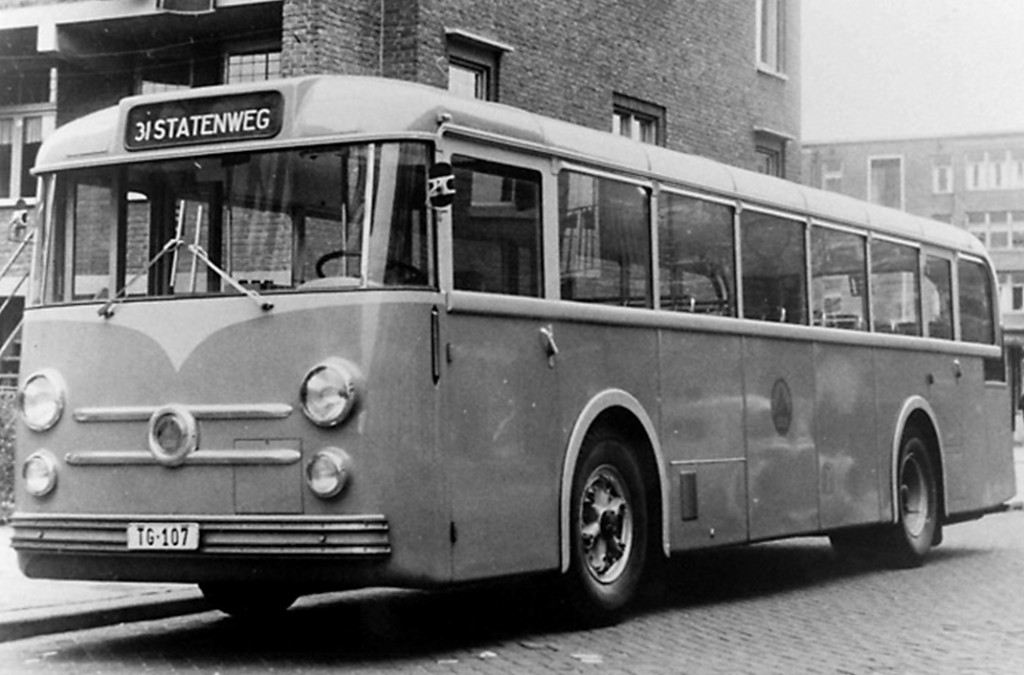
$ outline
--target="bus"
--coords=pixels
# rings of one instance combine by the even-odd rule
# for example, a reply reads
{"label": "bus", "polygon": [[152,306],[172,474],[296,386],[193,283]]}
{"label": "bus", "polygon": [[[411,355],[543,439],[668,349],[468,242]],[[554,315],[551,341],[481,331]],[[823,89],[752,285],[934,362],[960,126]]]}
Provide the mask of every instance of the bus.
{"label": "bus", "polygon": [[618,621],[661,560],[696,550],[808,535],[828,536],[839,553],[873,552],[894,565],[917,566],[942,538],[943,527],[1000,510],[1014,492],[1010,402],[993,268],[980,242],[959,228],[490,102],[461,99],[429,86],[372,77],[312,76],[133,97],[61,127],[41,146],[35,171],[41,182],[31,294],[24,316],[13,543],[23,573],[34,578],[196,583],[213,606],[238,617],[282,610],[303,594],[372,586],[430,588],[523,577],[553,581],[581,621]]}

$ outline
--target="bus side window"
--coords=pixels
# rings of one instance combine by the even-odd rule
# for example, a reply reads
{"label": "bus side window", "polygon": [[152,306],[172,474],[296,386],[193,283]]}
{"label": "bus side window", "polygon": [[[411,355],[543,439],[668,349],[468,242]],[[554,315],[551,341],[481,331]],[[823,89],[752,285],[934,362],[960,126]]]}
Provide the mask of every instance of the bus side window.
{"label": "bus side window", "polygon": [[662,191],[659,200],[659,233],[660,307],[673,311],[702,313],[723,316],[735,316],[733,218],[734,210],[731,206]]}
{"label": "bus side window", "polygon": [[650,270],[651,245],[650,234],[650,195],[647,189],[630,183],[563,170],[559,177],[560,269],[561,295],[563,299],[631,307],[651,307]]}
{"label": "bus side window", "polygon": [[950,261],[936,256],[926,255],[925,276],[922,292],[924,318],[929,337],[949,340],[953,340],[952,301],[952,273]]}
{"label": "bus side window", "polygon": [[992,290],[986,268],[981,263],[965,260],[959,260],[957,265],[959,282],[960,322],[961,336],[962,341],[989,344],[995,343]]}
{"label": "bus side window", "polygon": [[538,297],[543,286],[541,280],[541,178],[538,172],[457,155],[452,158],[456,191],[452,209],[454,289],[513,295]]}
{"label": "bus side window", "polygon": [[804,239],[804,226],[802,222],[747,209],[741,217],[742,257],[742,282],[745,318],[793,324],[807,324],[806,299],[806,261]]}
{"label": "bus side window", "polygon": [[866,239],[862,235],[815,226],[811,229],[812,307],[813,325],[850,330],[867,331],[866,256]]}
{"label": "bus side window", "polygon": [[921,320],[919,312],[920,303],[919,252],[913,247],[875,238],[871,243],[871,283],[874,330],[878,332],[921,336]]}

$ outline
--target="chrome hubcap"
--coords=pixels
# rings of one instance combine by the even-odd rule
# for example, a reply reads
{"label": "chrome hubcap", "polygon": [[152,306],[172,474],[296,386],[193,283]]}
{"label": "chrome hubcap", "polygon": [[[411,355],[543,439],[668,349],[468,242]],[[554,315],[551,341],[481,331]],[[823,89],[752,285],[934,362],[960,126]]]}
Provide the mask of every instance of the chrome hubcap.
{"label": "chrome hubcap", "polygon": [[918,537],[925,531],[930,506],[928,493],[922,468],[915,456],[911,454],[904,461],[903,469],[901,473],[900,500],[901,516],[907,533],[914,537]]}
{"label": "chrome hubcap", "polygon": [[594,470],[589,477],[584,487],[578,516],[582,557],[590,574],[600,583],[612,583],[621,576],[627,565],[631,551],[633,536],[633,516],[629,501],[629,493],[619,472],[611,465],[603,465]]}

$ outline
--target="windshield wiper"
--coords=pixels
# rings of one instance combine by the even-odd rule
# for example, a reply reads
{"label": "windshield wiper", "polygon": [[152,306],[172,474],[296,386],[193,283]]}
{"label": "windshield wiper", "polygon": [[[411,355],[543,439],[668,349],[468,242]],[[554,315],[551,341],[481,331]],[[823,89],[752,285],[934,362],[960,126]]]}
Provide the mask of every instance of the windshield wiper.
{"label": "windshield wiper", "polygon": [[147,264],[145,268],[134,276],[98,310],[98,315],[108,320],[114,313],[114,307],[123,301],[129,288],[140,278],[147,275],[160,259],[170,252],[179,250],[183,246],[211,270],[232,287],[252,299],[264,312],[273,308],[273,303],[268,300],[254,290],[246,288],[236,281],[226,272],[213,263],[203,249],[197,244],[188,244],[182,239],[178,237],[172,237],[164,246]]}

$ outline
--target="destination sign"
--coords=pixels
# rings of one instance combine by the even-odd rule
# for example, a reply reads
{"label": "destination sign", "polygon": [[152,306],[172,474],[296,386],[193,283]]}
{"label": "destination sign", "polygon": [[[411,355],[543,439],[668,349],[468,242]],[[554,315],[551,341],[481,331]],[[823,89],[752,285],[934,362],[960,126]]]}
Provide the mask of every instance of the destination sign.
{"label": "destination sign", "polygon": [[139,150],[221,142],[271,138],[281,131],[283,120],[283,98],[278,91],[168,101],[134,106],[128,112],[125,133],[125,147],[129,150]]}

